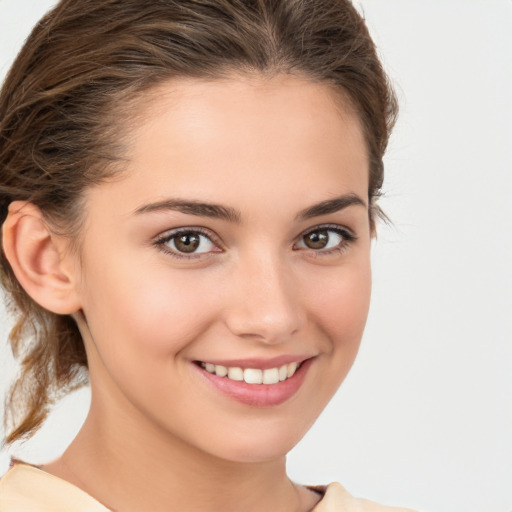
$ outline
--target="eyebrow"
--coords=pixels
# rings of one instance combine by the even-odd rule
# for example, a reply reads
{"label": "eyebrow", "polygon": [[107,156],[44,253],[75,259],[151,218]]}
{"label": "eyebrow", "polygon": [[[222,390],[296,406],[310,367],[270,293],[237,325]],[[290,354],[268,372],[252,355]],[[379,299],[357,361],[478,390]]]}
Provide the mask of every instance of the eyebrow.
{"label": "eyebrow", "polygon": [[[165,200],[145,205],[135,210],[136,215],[153,212],[172,210],[191,215],[221,219],[234,223],[241,223],[241,213],[236,209],[212,203],[207,203],[193,200],[171,199]],[[367,208],[365,201],[355,194],[351,193],[342,195],[332,199],[323,201],[307,208],[299,212],[296,216],[296,220],[301,221],[307,220],[315,217],[335,213],[344,209],[350,206],[357,205]]]}
{"label": "eyebrow", "polygon": [[332,199],[323,201],[301,211],[296,217],[296,219],[301,221],[310,219],[314,217],[335,213],[344,209],[350,206],[358,205],[359,206],[363,206],[366,210],[367,206],[364,200],[354,193],[345,194]]}
{"label": "eyebrow", "polygon": [[178,211],[182,213],[193,215],[220,219],[235,223],[241,223],[241,216],[239,212],[233,208],[220,205],[192,200],[170,199],[145,205],[136,210],[134,214],[139,214],[169,210]]}

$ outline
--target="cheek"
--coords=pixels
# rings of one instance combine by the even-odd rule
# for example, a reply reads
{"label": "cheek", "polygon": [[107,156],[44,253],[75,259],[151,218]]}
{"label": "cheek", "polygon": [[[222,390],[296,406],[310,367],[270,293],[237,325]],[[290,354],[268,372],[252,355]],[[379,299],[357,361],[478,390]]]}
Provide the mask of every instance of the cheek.
{"label": "cheek", "polygon": [[95,274],[93,278],[96,282],[88,282],[89,295],[86,300],[85,311],[93,336],[103,351],[115,352],[117,357],[122,348],[122,357],[127,357],[128,350],[137,352],[140,358],[157,357],[175,354],[185,347],[190,340],[198,336],[216,316],[216,304],[215,297],[207,293],[201,293],[200,276],[192,278],[187,272],[174,272],[151,265],[143,266],[143,271],[138,272],[113,263],[104,265],[104,270]]}
{"label": "cheek", "polygon": [[368,264],[348,265],[334,276],[324,282],[312,299],[310,310],[314,314],[315,324],[322,330],[320,338],[324,341],[322,348],[322,355],[329,370],[324,372],[318,382],[316,392],[316,397],[324,397],[323,401],[319,404],[318,415],[337,390],[349,372],[357,355],[367,318],[369,307],[371,291],[371,274],[369,262]]}
{"label": "cheek", "polygon": [[362,335],[366,321],[369,308],[371,292],[371,274],[369,262],[362,261],[354,265],[349,265],[342,267],[337,275],[324,278],[310,299],[311,308],[334,347],[341,345],[348,347],[355,346],[356,352]]}

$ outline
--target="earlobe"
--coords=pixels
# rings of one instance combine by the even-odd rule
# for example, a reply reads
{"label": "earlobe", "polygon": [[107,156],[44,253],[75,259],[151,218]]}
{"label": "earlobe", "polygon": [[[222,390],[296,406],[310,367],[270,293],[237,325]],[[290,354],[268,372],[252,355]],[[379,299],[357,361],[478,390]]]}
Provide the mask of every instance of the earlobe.
{"label": "earlobe", "polygon": [[72,314],[81,308],[76,291],[76,284],[70,255],[65,251],[66,245],[65,240],[52,232],[38,207],[25,201],[16,201],[10,204],[7,218],[3,225],[2,239],[4,253],[18,281],[32,299],[44,308],[58,314]]}

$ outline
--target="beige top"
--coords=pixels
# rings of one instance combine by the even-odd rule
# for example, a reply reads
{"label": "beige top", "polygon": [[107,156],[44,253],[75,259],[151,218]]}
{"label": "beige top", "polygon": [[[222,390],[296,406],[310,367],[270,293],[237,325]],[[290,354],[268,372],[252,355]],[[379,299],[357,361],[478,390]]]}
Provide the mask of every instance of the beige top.
{"label": "beige top", "polygon": [[[70,483],[55,476],[27,464],[17,463],[0,479],[0,512],[112,512],[84,491]],[[310,487],[325,494],[312,512],[414,512],[404,509],[400,509],[381,506],[369,501],[354,498],[338,483],[332,483],[327,486]]]}

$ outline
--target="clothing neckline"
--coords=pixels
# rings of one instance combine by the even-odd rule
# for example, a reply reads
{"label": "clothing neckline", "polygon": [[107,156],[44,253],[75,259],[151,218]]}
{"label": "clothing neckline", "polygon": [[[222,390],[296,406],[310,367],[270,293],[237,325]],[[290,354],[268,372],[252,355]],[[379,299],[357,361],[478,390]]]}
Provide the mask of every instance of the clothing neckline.
{"label": "clothing neckline", "polygon": [[[28,508],[32,506],[36,507],[43,493],[43,499],[49,499],[48,504],[53,512],[59,512],[69,509],[65,508],[71,506],[77,512],[115,512],[115,510],[107,507],[78,486],[64,479],[46,471],[40,466],[31,464],[12,458],[9,469],[0,480],[0,505],[5,497],[5,491],[11,493],[18,506],[24,505],[26,512],[39,512],[39,508]],[[310,512],[324,512],[322,505],[330,488],[336,485],[342,487],[337,482],[327,485],[304,485],[304,487],[320,495],[320,500]],[[26,496],[26,489],[36,486],[38,492],[31,492],[30,496]],[[7,493],[7,499],[12,498]],[[13,494],[20,490],[18,495]],[[65,502],[61,501],[64,497]]]}

